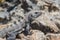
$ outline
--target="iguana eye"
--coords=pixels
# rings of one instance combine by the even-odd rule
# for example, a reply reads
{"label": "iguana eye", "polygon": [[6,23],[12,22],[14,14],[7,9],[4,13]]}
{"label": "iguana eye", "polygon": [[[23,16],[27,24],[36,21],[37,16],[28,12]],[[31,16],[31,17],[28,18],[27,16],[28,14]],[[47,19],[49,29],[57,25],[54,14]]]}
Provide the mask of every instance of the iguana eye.
{"label": "iguana eye", "polygon": [[35,12],[35,14],[38,14],[38,12]]}

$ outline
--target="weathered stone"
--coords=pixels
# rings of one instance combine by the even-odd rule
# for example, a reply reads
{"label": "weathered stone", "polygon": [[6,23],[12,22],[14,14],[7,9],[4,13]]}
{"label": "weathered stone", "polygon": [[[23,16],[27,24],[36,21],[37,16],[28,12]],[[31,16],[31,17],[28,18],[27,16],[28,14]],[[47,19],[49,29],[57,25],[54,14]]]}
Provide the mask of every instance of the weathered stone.
{"label": "weathered stone", "polygon": [[48,33],[46,36],[48,40],[60,40],[60,34],[56,34]]}
{"label": "weathered stone", "polygon": [[31,40],[45,40],[45,36],[43,32],[37,30],[33,30],[32,33],[33,33],[31,37]]}
{"label": "weathered stone", "polygon": [[4,38],[0,38],[0,40],[7,40]]}

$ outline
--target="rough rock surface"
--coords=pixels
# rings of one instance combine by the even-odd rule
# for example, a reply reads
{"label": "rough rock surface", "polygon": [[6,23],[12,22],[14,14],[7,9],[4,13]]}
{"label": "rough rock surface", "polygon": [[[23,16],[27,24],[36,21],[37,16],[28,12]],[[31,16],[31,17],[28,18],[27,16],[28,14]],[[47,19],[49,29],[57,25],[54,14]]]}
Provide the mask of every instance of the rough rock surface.
{"label": "rough rock surface", "polygon": [[9,40],[7,39],[12,40],[10,39],[14,40],[12,39],[21,40],[60,40],[60,0],[0,0],[0,40]]}
{"label": "rough rock surface", "polygon": [[60,40],[60,34],[55,34],[49,33],[46,35],[48,40]]}

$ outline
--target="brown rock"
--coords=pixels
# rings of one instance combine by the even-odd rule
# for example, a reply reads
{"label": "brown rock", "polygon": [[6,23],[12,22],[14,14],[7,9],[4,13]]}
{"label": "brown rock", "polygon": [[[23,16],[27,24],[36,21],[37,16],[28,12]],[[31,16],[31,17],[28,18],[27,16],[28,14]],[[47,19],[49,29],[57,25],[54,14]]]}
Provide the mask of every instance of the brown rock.
{"label": "brown rock", "polygon": [[60,40],[60,34],[54,34],[50,33],[46,35],[48,40]]}
{"label": "brown rock", "polygon": [[31,31],[33,32],[32,37],[31,35],[31,40],[45,40],[45,36],[43,32],[36,30]]}
{"label": "brown rock", "polygon": [[0,38],[0,40],[7,40],[4,38],[5,39],[1,38]]}
{"label": "brown rock", "polygon": [[19,35],[21,40],[45,40],[45,36],[44,33],[38,30],[30,30],[32,31],[32,35],[28,35],[26,36],[23,34],[21,34]]}

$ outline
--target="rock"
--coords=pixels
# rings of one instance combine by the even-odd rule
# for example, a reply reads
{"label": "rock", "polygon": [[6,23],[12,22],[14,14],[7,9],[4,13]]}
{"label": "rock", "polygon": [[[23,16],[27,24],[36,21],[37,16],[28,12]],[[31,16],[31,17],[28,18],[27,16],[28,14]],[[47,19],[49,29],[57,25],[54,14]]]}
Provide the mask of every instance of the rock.
{"label": "rock", "polygon": [[30,40],[31,35],[29,35],[27,36],[22,33],[23,34],[19,34],[18,38],[22,40]]}
{"label": "rock", "polygon": [[19,40],[21,39],[17,39],[15,40]]}
{"label": "rock", "polygon": [[6,1],[4,0],[0,0],[0,3],[4,3]]}
{"label": "rock", "polygon": [[19,39],[24,40],[46,40],[46,38],[43,32],[42,32],[38,30],[31,30],[32,34],[30,35],[25,36],[24,34],[19,34]]}
{"label": "rock", "polygon": [[[46,40],[46,37],[50,38],[47,40],[57,40],[58,39],[59,40],[60,39],[59,36],[60,38],[59,34],[47,34],[48,33],[60,33],[60,2],[59,4],[60,0],[0,0],[0,37],[6,37],[6,34],[11,32],[12,34],[12,31],[14,35],[14,33],[19,34],[19,38],[20,39],[15,39],[18,40]],[[32,34],[30,35],[25,35],[28,34],[29,31],[29,34],[31,30],[32,32]],[[26,34],[24,34],[25,31]],[[22,33],[20,34],[18,33]],[[47,35],[45,35],[46,33]],[[5,20],[6,19],[8,20]]]}
{"label": "rock", "polygon": [[7,40],[4,38],[0,38],[0,40]]}
{"label": "rock", "polygon": [[48,33],[46,36],[48,40],[60,40],[60,34],[56,34]]}
{"label": "rock", "polygon": [[45,36],[44,33],[38,30],[33,30],[32,33],[33,33],[31,37],[31,40],[45,40]]}

